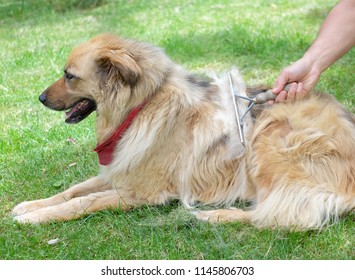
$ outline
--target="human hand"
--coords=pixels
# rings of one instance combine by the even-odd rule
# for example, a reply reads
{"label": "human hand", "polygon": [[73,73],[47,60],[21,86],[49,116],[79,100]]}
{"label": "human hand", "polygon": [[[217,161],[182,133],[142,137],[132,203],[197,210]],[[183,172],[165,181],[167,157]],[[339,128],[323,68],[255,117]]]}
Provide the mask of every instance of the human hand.
{"label": "human hand", "polygon": [[[302,98],[308,94],[313,88],[319,79],[321,73],[318,69],[315,63],[313,63],[309,60],[304,57],[284,69],[281,73],[277,79],[272,92],[277,95],[275,102],[279,102],[297,100]],[[282,90],[286,84],[291,84],[288,91]]]}

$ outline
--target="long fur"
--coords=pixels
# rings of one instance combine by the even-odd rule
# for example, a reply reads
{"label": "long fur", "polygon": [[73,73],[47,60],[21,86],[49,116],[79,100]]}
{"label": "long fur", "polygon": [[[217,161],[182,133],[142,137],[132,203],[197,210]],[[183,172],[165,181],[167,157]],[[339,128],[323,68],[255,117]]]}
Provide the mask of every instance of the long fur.
{"label": "long fur", "polygon": [[[325,94],[313,94],[306,100],[256,108],[253,112],[254,119],[248,114],[243,128],[247,139],[245,147],[239,141],[227,75],[216,76],[207,81],[188,72],[170,60],[161,49],[148,44],[105,34],[94,38],[74,49],[69,58],[65,68],[79,78],[72,81],[61,78],[45,91],[48,107],[57,110],[68,110],[74,103],[83,98],[94,100],[97,106],[96,135],[99,144],[110,136],[134,107],[146,101],[146,105],[123,136],[115,149],[113,163],[102,167],[99,175],[50,198],[20,203],[14,209],[15,220],[21,222],[42,223],[54,220],[71,220],[88,213],[108,208],[130,209],[144,204],[153,205],[167,203],[176,198],[189,208],[202,204],[216,205],[228,207],[238,200],[252,201],[251,209],[238,209],[232,208],[209,211],[199,211],[195,213],[198,218],[212,222],[233,221],[237,220],[250,222],[259,227],[283,227],[299,230],[321,228],[355,208],[355,117],[333,98]],[[232,73],[235,90],[242,95],[247,95],[247,90],[238,71],[233,68]],[[239,100],[240,111],[245,110],[247,104]]]}

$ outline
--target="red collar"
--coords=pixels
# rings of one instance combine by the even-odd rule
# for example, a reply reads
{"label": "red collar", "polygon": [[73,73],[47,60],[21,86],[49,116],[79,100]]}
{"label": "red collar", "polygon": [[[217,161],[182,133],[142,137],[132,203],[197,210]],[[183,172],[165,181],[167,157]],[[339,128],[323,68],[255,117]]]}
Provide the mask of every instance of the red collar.
{"label": "red collar", "polygon": [[145,106],[146,102],[143,102],[142,104],[131,110],[127,117],[116,130],[112,135],[112,136],[102,143],[97,145],[94,150],[98,155],[100,165],[107,165],[111,163],[113,159],[113,155],[116,145],[126,131],[130,126],[134,119],[142,108]]}

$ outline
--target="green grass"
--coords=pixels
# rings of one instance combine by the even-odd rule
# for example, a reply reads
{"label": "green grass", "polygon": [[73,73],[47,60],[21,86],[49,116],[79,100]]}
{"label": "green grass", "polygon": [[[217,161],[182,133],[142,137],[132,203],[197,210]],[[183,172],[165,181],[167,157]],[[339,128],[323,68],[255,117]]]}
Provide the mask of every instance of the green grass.
{"label": "green grass", "polygon": [[[248,84],[273,83],[282,68],[299,58],[314,38],[327,12],[337,1],[326,0],[268,1],[264,0],[248,1],[219,1],[207,0],[185,1],[134,1],[84,0],[20,1],[0,0],[0,219],[0,259],[355,259],[354,234],[354,214],[350,214],[338,223],[319,232],[308,232],[296,233],[284,231],[259,230],[252,226],[239,223],[212,225],[197,221],[177,202],[167,206],[145,207],[126,213],[119,211],[106,211],[90,215],[79,220],[35,226],[15,224],[10,217],[11,209],[21,201],[47,197],[64,190],[69,186],[96,174],[98,170],[97,158],[91,149],[96,145],[93,128],[94,116],[75,126],[64,125],[64,115],[46,109],[37,101],[38,95],[62,74],[62,68],[72,47],[101,32],[113,32],[128,37],[150,42],[163,47],[172,59],[194,72],[203,73],[211,69],[224,71],[233,65],[239,66]],[[354,49],[323,74],[316,90],[332,93],[354,113],[354,85],[353,81],[355,54]],[[49,246],[48,241],[59,237],[59,242]]]}

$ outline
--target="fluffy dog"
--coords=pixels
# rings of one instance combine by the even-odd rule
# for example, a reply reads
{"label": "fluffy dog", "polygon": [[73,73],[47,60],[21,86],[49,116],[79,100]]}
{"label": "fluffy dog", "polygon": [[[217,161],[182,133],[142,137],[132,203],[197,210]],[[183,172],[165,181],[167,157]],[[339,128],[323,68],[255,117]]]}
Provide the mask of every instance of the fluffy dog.
{"label": "fluffy dog", "polygon": [[[73,186],[65,191],[46,199],[24,202],[16,206],[13,211],[16,221],[26,223],[43,223],[55,220],[69,220],[78,218],[85,214],[109,208],[120,208],[126,210],[143,205],[163,204],[177,198],[188,207],[205,204],[229,207],[237,200],[250,201],[252,206],[245,210],[232,208],[210,211],[194,212],[198,218],[212,222],[235,221],[248,221],[259,227],[282,227],[299,230],[320,228],[355,208],[355,117],[330,96],[323,94],[313,94],[308,99],[292,103],[279,104],[259,109],[255,120],[248,114],[244,121],[245,146],[239,141],[227,76],[214,77],[210,82],[191,74],[170,60],[161,49],[148,44],[105,34],[96,37],[74,49],[65,66],[64,75],[40,95],[39,99],[46,106],[55,110],[67,110],[66,123],[77,123],[96,110],[96,131],[98,146],[94,149],[98,154],[101,170],[100,175]],[[241,95],[246,94],[245,86],[237,71],[233,69],[232,77],[235,88]],[[246,104],[238,101],[241,111],[245,110]]]}

